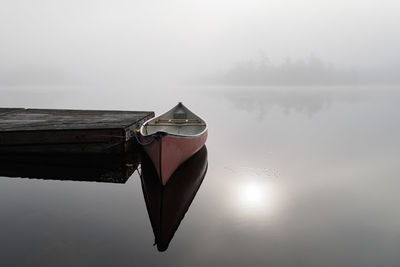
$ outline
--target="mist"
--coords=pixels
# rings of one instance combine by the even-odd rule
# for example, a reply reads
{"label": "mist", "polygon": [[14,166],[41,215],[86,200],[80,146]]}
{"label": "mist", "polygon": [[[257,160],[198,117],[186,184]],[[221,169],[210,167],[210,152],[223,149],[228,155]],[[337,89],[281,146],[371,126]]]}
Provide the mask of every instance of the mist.
{"label": "mist", "polygon": [[[161,86],[208,82],[201,79],[217,73],[229,73],[239,63],[258,59],[261,52],[276,66],[284,64],[289,57],[294,61],[307,59],[309,55],[314,55],[324,64],[334,67],[336,73],[352,73],[352,79],[319,80],[318,84],[360,83],[398,83],[400,60],[398,49],[400,45],[400,18],[398,14],[400,3],[392,0],[374,1],[318,1],[314,0],[298,1],[281,0],[277,1],[242,0],[232,1],[99,1],[51,1],[47,0],[29,1],[12,1],[6,0],[1,3],[0,16],[0,86],[35,86],[39,85],[62,86],[110,87]],[[279,84],[301,85],[314,84],[313,80],[292,79],[290,72],[284,72]],[[318,72],[307,74],[317,76]]]}
{"label": "mist", "polygon": [[[0,0],[0,192],[0,266],[234,266],[305,266],[309,267],[342,266],[360,267],[399,266],[400,222],[399,204],[400,170],[400,0],[184,0],[68,0]],[[177,169],[167,185],[157,184],[167,172]],[[165,236],[169,239],[168,251],[155,247]],[[147,168],[145,152],[154,160]]]}

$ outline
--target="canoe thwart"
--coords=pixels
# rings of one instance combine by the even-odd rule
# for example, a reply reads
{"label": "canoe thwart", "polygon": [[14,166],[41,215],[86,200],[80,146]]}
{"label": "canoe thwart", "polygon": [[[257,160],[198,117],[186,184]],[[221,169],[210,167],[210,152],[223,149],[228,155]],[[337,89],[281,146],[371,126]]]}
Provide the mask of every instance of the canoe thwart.
{"label": "canoe thwart", "polygon": [[179,127],[194,126],[206,126],[206,124],[202,123],[184,123],[186,124],[180,123],[163,123],[165,124],[157,123],[149,123],[145,126],[175,126]]}
{"label": "canoe thwart", "polygon": [[196,119],[159,119],[154,122],[156,123],[200,123],[203,121]]}

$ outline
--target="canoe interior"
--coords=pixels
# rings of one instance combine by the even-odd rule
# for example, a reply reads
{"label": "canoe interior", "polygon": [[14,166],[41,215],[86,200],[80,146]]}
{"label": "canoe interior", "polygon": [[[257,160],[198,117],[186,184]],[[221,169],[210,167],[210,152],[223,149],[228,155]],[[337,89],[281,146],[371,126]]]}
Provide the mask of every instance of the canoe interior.
{"label": "canoe interior", "polygon": [[207,128],[206,122],[192,112],[181,103],[177,105],[169,111],[155,118],[148,121],[142,126],[141,130],[141,134],[144,136],[150,135],[159,132],[164,132],[169,134],[185,136],[195,136],[199,135],[204,132]]}

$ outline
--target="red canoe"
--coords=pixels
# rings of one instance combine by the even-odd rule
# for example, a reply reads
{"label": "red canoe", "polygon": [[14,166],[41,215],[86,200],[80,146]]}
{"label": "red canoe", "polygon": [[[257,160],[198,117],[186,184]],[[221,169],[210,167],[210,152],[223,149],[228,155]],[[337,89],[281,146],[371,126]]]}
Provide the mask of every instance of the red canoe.
{"label": "red canoe", "polygon": [[153,163],[160,179],[164,186],[171,176],[178,167],[198,151],[199,151],[206,141],[208,133],[207,126],[204,120],[203,120],[192,112],[181,103],[180,103],[169,111],[159,116],[149,120],[143,124],[140,130],[139,141],[144,145],[144,149],[149,156]]}

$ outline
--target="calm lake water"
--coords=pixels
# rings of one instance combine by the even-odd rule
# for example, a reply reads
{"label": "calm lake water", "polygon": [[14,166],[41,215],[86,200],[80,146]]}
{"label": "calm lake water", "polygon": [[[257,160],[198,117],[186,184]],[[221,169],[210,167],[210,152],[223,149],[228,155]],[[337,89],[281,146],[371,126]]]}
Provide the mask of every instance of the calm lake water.
{"label": "calm lake water", "polygon": [[202,88],[187,90],[176,89],[162,92],[125,90],[83,91],[67,88],[52,90],[41,88],[0,88],[0,107],[28,107],[131,110],[153,110],[159,114],[181,101],[209,123],[208,154],[208,171],[193,201],[166,251],[160,253],[154,245],[154,235],[144,199],[139,173],[135,171],[125,184],[0,177],[0,266],[258,266],[400,266],[400,193],[400,88]]}

